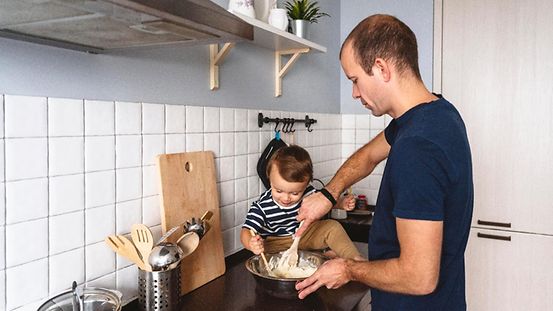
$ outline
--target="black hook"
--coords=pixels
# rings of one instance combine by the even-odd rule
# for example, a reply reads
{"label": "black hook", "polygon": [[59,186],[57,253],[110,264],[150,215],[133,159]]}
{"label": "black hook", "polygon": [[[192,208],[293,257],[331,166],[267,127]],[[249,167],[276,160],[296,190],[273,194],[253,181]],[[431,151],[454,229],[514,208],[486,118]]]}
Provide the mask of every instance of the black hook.
{"label": "black hook", "polygon": [[293,130],[293,128],[295,121],[293,121],[292,120],[291,125],[289,129],[289,132],[292,133],[296,131],[294,128]]}
{"label": "black hook", "polygon": [[278,118],[276,118],[275,122],[275,126],[274,131],[277,132],[278,126],[280,122],[280,119]]}
{"label": "black hook", "polygon": [[308,126],[307,124],[307,130],[308,132],[312,132],[314,130],[312,129],[311,128],[311,124],[312,126],[311,122]]}

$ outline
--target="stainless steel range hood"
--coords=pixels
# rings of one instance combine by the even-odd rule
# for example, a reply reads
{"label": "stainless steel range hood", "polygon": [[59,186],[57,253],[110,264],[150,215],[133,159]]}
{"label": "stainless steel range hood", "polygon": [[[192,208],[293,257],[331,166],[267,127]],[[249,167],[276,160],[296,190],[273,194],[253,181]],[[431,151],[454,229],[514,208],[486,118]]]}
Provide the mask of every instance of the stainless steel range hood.
{"label": "stainless steel range hood", "polygon": [[253,39],[253,27],[209,0],[0,0],[0,36],[15,39],[96,53],[121,49],[178,44],[204,44],[220,42],[231,42]]}

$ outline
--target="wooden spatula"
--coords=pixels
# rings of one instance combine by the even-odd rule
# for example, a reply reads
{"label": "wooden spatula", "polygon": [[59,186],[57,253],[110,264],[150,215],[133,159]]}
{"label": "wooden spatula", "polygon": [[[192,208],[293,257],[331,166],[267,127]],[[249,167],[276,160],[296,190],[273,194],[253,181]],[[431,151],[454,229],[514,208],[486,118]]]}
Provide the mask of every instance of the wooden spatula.
{"label": "wooden spatula", "polygon": [[146,270],[144,263],[141,259],[135,247],[129,239],[122,235],[111,235],[105,238],[105,242],[118,254],[126,258],[134,263],[141,269]]}
{"label": "wooden spatula", "polygon": [[151,271],[152,269],[149,263],[149,256],[154,245],[153,236],[150,230],[146,225],[142,224],[133,224],[131,227],[131,236],[132,240],[138,251],[138,253],[142,260],[147,271]]}

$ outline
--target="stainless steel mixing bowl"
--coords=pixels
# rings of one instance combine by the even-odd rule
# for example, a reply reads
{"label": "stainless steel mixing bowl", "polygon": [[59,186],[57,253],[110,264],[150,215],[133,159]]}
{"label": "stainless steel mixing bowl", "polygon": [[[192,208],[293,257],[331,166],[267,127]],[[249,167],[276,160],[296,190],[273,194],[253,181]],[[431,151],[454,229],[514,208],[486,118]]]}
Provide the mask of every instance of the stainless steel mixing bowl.
{"label": "stainless steel mixing bowl", "polygon": [[[305,278],[281,278],[269,276],[262,259],[260,255],[255,255],[246,260],[245,264],[246,268],[254,277],[258,287],[264,292],[274,297],[286,299],[297,299],[298,292],[295,288],[296,282]],[[309,251],[299,250],[298,253],[300,260],[307,260],[314,264],[317,267],[323,264],[328,258],[319,253]],[[280,257],[285,252],[281,252],[274,254],[265,254],[268,261],[270,261],[272,257],[276,256]]]}

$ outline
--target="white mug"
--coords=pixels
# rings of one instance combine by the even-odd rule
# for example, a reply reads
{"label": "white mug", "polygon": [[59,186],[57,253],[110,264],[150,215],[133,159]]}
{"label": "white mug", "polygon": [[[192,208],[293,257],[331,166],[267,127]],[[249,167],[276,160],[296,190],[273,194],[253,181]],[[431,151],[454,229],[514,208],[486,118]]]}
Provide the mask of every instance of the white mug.
{"label": "white mug", "polygon": [[256,18],[254,7],[254,0],[229,0],[229,6],[228,10],[232,12],[236,12],[247,16],[252,18]]}
{"label": "white mug", "polygon": [[279,8],[274,8],[276,9],[271,9],[270,12],[268,20],[269,24],[281,30],[286,31],[288,26],[288,21],[287,12],[285,9]]}

